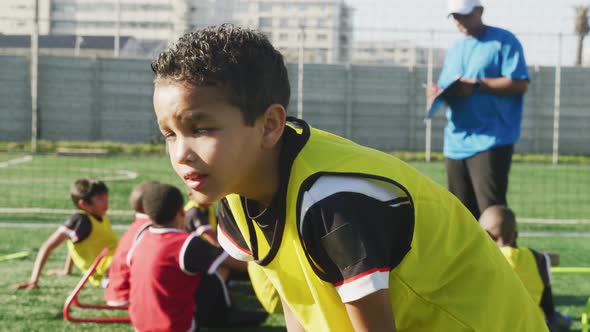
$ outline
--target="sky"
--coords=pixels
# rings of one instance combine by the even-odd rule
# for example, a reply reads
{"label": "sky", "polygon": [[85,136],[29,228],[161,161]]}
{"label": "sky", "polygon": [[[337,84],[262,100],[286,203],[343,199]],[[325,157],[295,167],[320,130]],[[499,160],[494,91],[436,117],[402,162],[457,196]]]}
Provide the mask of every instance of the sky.
{"label": "sky", "polygon": [[[485,24],[505,28],[515,33],[523,45],[528,64],[555,65],[558,61],[558,33],[563,33],[562,42],[561,65],[573,65],[576,43],[574,34],[575,5],[590,5],[590,0],[481,0],[485,9],[483,19]],[[452,41],[460,36],[455,27],[452,19],[446,19],[446,0],[346,0],[354,9],[355,40],[411,40],[421,45],[427,45],[431,42],[437,47],[447,48]],[[590,57],[590,36],[586,42],[586,57]],[[430,29],[435,32],[434,38],[429,34]]]}

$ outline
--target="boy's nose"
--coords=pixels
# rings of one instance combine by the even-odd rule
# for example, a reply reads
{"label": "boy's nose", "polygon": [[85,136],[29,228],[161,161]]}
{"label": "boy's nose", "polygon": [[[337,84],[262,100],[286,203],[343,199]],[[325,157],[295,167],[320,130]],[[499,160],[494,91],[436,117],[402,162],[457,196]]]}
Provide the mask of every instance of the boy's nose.
{"label": "boy's nose", "polygon": [[180,137],[178,137],[174,145],[174,149],[170,152],[174,158],[175,161],[180,164],[185,164],[189,162],[194,161],[195,154],[187,140]]}

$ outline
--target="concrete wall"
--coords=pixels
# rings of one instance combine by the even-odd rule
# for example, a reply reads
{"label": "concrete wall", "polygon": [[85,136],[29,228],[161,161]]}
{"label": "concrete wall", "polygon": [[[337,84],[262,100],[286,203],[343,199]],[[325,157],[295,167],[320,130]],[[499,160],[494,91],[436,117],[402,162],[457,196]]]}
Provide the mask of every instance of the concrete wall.
{"label": "concrete wall", "polygon": [[[40,139],[52,140],[107,141],[134,143],[147,142],[158,136],[151,100],[152,88],[149,61],[120,59],[88,59],[68,57],[41,57],[39,72]],[[422,151],[425,145],[425,127],[423,121],[425,102],[423,84],[426,80],[426,68],[351,66],[316,64],[305,65],[303,96],[303,118],[316,127],[348,137],[362,144],[385,150]],[[590,155],[590,94],[586,84],[590,79],[590,68],[563,68],[561,75],[560,153]],[[29,63],[26,57],[0,56],[0,141],[29,140],[31,135],[30,112]],[[555,67],[530,67],[531,83],[526,98],[521,140],[517,147],[519,153],[552,153],[555,79]],[[442,111],[432,122],[432,147],[434,151],[442,150],[442,132],[446,121]],[[289,115],[297,115],[297,65],[289,64],[292,92]]]}

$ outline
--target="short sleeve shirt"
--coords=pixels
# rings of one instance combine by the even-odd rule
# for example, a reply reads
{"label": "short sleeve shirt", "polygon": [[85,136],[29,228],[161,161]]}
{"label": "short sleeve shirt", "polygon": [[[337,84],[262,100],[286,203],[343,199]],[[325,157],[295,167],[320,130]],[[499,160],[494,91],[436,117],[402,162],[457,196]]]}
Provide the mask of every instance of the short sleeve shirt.
{"label": "short sleeve shirt", "polygon": [[[446,115],[448,122],[445,130],[443,151],[445,156],[452,159],[465,159],[475,154],[497,146],[513,144],[520,138],[520,131],[523,109],[523,95],[503,96],[486,92],[477,92],[466,97],[452,97],[448,99],[449,108]],[[453,44],[448,50],[443,68],[438,81],[438,86],[446,87],[459,77],[474,79],[506,77],[513,79],[529,79],[528,71],[522,46],[516,37],[507,30],[488,26],[482,36],[474,37],[463,37]]]}
{"label": "short sleeve shirt", "polygon": [[[73,243],[78,243],[86,239],[90,234],[92,230],[92,225],[90,220],[86,214],[80,213],[74,213],[70,218],[66,219],[63,225],[59,229],[62,233],[66,234]],[[102,220],[97,217],[98,222]]]}
{"label": "short sleeve shirt", "polygon": [[[388,288],[390,271],[398,265],[409,251],[413,233],[414,213],[411,201],[403,189],[387,182],[342,176],[323,176],[305,193],[301,210],[306,211],[301,226],[301,236],[308,254],[324,272],[318,277],[331,283],[335,287],[343,302],[350,302],[380,290]],[[252,259],[248,246],[231,219],[228,206],[222,202],[219,212],[220,228],[220,242],[229,253],[237,259],[248,260]],[[274,222],[281,213],[268,208],[263,214],[257,217],[257,222],[269,241],[274,233]]]}

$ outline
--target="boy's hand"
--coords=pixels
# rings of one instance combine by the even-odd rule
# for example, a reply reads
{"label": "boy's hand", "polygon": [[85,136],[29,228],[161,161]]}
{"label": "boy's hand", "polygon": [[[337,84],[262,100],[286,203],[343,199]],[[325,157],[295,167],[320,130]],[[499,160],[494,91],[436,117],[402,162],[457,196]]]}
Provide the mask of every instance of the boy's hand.
{"label": "boy's hand", "polygon": [[27,282],[23,283],[20,283],[12,285],[11,288],[14,289],[18,290],[22,289],[26,289],[28,290],[38,288],[38,286],[36,282]]}
{"label": "boy's hand", "polygon": [[47,271],[46,275],[53,276],[65,276],[69,274],[67,270],[61,269],[52,269]]}

